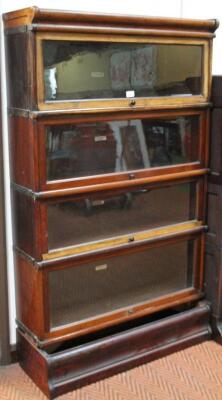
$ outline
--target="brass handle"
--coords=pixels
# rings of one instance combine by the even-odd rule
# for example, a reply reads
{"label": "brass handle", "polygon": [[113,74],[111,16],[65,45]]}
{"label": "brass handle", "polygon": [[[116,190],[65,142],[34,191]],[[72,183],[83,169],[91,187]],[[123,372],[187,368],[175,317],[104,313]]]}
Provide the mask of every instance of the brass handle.
{"label": "brass handle", "polygon": [[136,105],[136,103],[135,99],[132,99],[130,102],[130,106],[132,106]]}

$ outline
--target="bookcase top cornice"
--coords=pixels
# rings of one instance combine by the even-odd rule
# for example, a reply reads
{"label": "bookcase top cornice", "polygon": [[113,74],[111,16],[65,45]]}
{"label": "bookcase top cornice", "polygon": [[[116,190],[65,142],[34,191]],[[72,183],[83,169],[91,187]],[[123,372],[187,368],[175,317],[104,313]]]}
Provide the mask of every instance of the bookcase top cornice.
{"label": "bookcase top cornice", "polygon": [[38,28],[42,29],[61,30],[61,26],[65,28],[69,27],[71,29],[72,25],[80,25],[93,28],[102,27],[106,26],[114,29],[119,27],[135,29],[142,30],[140,29],[178,32],[182,34],[190,32],[190,35],[208,36],[212,36],[219,24],[216,19],[201,20],[195,19],[171,18],[157,17],[139,16],[99,13],[45,9],[34,6],[32,7],[26,8],[6,13],[3,16],[4,23],[6,29],[15,28],[23,26],[38,30]]}

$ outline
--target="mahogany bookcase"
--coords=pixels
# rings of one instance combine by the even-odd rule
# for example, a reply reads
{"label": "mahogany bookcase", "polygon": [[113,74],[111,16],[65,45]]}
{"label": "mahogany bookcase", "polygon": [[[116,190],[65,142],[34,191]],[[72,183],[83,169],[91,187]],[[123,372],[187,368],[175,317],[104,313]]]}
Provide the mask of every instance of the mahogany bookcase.
{"label": "mahogany bookcase", "polygon": [[7,60],[12,192],[14,216],[14,244],[17,302],[18,350],[21,365],[47,396],[52,398],[82,385],[212,337],[210,304],[206,299],[204,280],[207,184],[209,169],[209,140],[212,40],[218,24],[215,20],[191,20],[66,12],[33,7],[4,14]]}

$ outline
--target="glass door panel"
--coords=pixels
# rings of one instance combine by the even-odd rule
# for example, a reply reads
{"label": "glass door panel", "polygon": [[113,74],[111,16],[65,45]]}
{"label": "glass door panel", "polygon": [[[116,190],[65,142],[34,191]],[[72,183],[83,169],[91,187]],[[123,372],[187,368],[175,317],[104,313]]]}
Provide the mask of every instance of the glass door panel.
{"label": "glass door panel", "polygon": [[100,316],[107,313],[111,313],[125,307],[129,307],[153,300],[159,297],[174,293],[193,286],[193,257],[194,241],[184,241],[131,254],[117,256],[63,270],[49,272],[49,288],[50,304],[51,326],[53,328]]}
{"label": "glass door panel", "polygon": [[46,131],[46,152],[47,164],[46,179],[50,181],[121,172],[184,164],[199,161],[199,133],[200,131],[199,116],[189,116],[161,119],[135,119],[129,120],[98,122],[77,124],[55,125],[47,126]]}
{"label": "glass door panel", "polygon": [[99,196],[95,194],[83,199],[53,203],[48,203],[47,207],[48,213],[48,242],[49,250],[86,243],[146,230],[154,228],[188,221],[196,218],[196,183],[185,183],[170,185],[150,190],[144,187],[145,189],[124,191],[118,194]]}
{"label": "glass door panel", "polygon": [[88,99],[109,99],[133,97],[186,96],[198,95],[202,94],[202,69],[203,45],[179,44],[125,43],[100,42],[61,40],[43,40],[43,56],[44,78],[45,101],[62,101]]}

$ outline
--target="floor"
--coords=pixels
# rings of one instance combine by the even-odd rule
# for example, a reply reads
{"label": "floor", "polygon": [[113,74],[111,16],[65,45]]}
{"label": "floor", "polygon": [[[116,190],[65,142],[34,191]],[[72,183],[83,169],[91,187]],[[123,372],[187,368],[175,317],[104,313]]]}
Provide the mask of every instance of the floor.
{"label": "floor", "polygon": [[[108,379],[96,383],[62,396],[58,397],[58,400],[222,400],[222,347],[213,341],[209,341],[202,344],[194,346],[166,357],[136,368],[124,373],[116,375]],[[45,400],[46,398],[24,373],[16,363],[14,365],[0,369],[0,400]]]}

